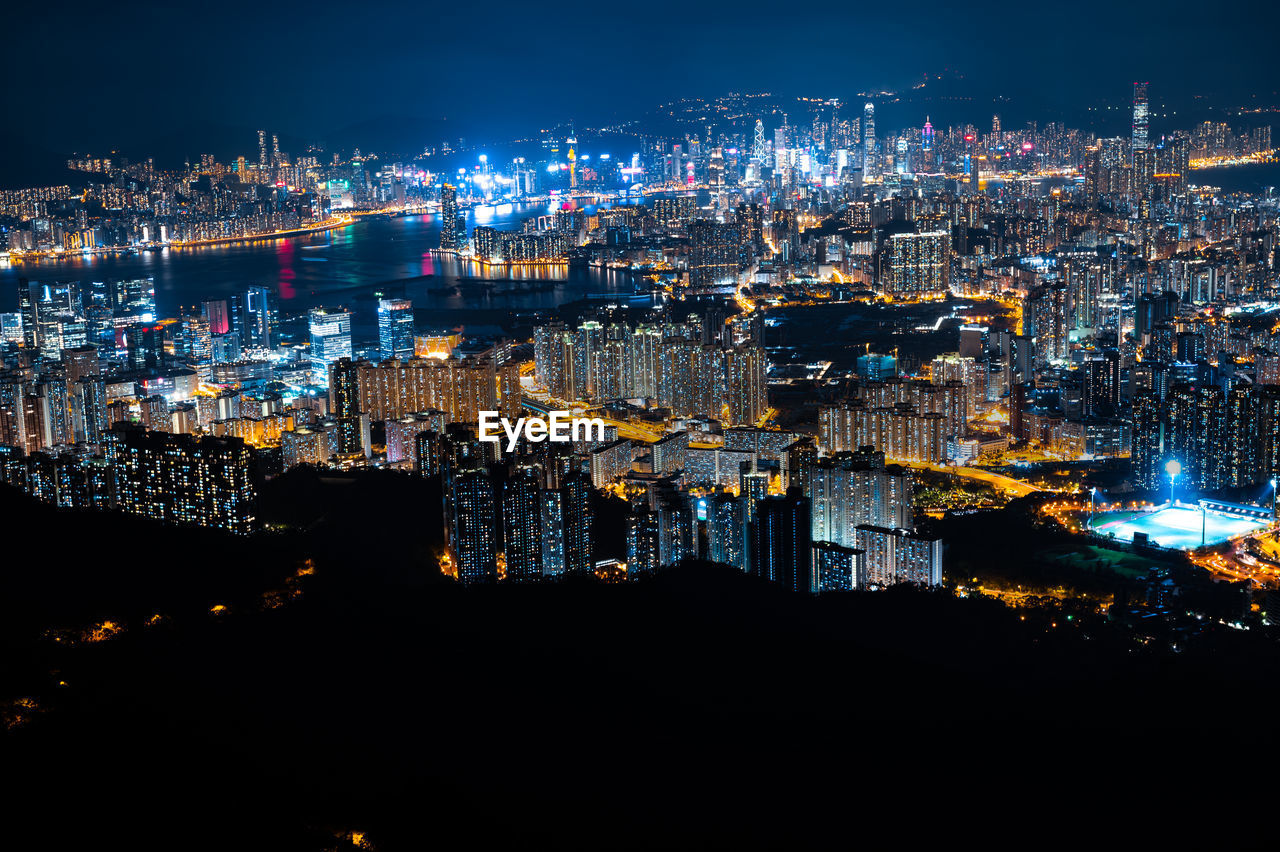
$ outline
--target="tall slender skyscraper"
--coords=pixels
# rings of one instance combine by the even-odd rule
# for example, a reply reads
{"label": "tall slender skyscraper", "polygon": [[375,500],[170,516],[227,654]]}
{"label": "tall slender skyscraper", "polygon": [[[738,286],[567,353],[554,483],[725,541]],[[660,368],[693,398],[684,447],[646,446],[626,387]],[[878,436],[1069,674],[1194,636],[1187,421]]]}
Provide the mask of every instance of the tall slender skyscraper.
{"label": "tall slender skyscraper", "polygon": [[867,102],[864,107],[863,132],[864,176],[870,176],[875,174],[876,153],[875,122],[874,114],[875,110],[873,103]]}
{"label": "tall slender skyscraper", "polygon": [[458,250],[456,220],[458,215],[457,200],[457,190],[453,185],[445,183],[441,189],[440,246],[442,250]]}
{"label": "tall slender skyscraper", "polygon": [[1132,141],[1132,151],[1146,149],[1149,144],[1149,112],[1147,88],[1148,82],[1135,82],[1133,94]]}
{"label": "tall slender skyscraper", "polygon": [[380,355],[384,359],[413,357],[414,351],[414,319],[411,301],[406,299],[383,299],[379,301],[378,312]]}
{"label": "tall slender skyscraper", "polygon": [[503,485],[502,511],[504,528],[504,552],[507,578],[516,581],[540,580],[543,572],[542,551],[542,504],[541,473],[537,466],[518,466]]}

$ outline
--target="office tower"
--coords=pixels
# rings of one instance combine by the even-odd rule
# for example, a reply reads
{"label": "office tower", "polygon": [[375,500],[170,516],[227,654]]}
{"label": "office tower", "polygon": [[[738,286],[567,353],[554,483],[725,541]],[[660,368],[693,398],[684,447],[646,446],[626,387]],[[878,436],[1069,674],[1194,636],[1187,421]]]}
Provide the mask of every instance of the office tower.
{"label": "office tower", "polygon": [[922,130],[921,143],[921,148],[926,157],[927,163],[933,150],[935,138],[935,131],[927,116],[926,121]]}
{"label": "office tower", "polygon": [[266,287],[254,286],[247,289],[242,298],[238,298],[238,332],[244,345],[253,348],[271,349],[275,341],[277,322],[277,315],[272,294]]}
{"label": "office tower", "polygon": [[155,301],[154,280],[149,278],[119,280],[115,282],[113,290],[114,301],[112,307],[116,317],[126,317],[142,323],[154,323],[158,317]]}
{"label": "office tower", "polygon": [[968,132],[963,138],[965,144],[963,165],[966,178],[966,187],[968,195],[977,195],[981,190],[979,157],[975,149],[976,135]]}
{"label": "office tower", "polygon": [[202,303],[202,313],[207,322],[210,335],[222,335],[230,333],[232,329],[229,308],[226,300],[208,300]]}
{"label": "office tower", "polygon": [[520,465],[515,468],[503,486],[502,513],[503,517],[505,573],[507,579],[522,582],[541,579],[543,573],[542,560],[542,484],[541,468],[530,465]]}
{"label": "office tower", "polygon": [[414,318],[411,300],[406,299],[381,299],[378,304],[379,354],[383,359],[412,357],[414,353]]}
{"label": "office tower", "polygon": [[127,362],[130,368],[135,370],[156,369],[163,367],[165,362],[165,326],[156,324],[132,325],[126,329],[125,338],[128,357]]}
{"label": "office tower", "polygon": [[97,347],[93,345],[86,345],[62,350],[62,357],[66,378],[69,384],[73,384],[86,376],[97,376],[101,373]]}
{"label": "office tower", "polygon": [[311,348],[310,357],[313,381],[321,385],[327,384],[330,365],[341,358],[350,358],[352,354],[351,325],[351,313],[345,309],[320,307],[312,309],[309,313],[310,342]]}
{"label": "office tower", "polygon": [[257,527],[253,451],[239,438],[207,437],[198,440],[191,436],[147,431],[137,426],[121,424],[110,429],[104,437],[105,457],[112,467],[117,506],[123,511],[171,523],[196,525],[216,528],[239,534],[251,533]]}
{"label": "office tower", "polygon": [[877,174],[876,163],[876,146],[874,108],[874,103],[867,102],[864,107],[862,130],[863,134],[863,174],[868,177]]}
{"label": "office tower", "polygon": [[257,130],[258,139],[259,159],[258,163],[260,175],[266,172],[268,163],[267,158],[266,130]]}
{"label": "office tower", "polygon": [[888,274],[884,289],[887,294],[897,298],[910,298],[925,295],[943,294],[950,289],[950,234],[946,232],[931,232],[919,234],[895,234],[890,239],[889,248]]}
{"label": "office tower", "polygon": [[800,592],[816,592],[817,588],[812,568],[812,544],[810,534],[810,505],[808,499],[796,491],[783,496],[770,497],[757,501],[755,515],[750,527],[751,547],[751,571],[758,576],[778,583],[790,590]]}
{"label": "office tower", "polygon": [[1149,84],[1145,82],[1135,82],[1133,88],[1132,125],[1132,148],[1133,156],[1136,157],[1138,151],[1147,149],[1149,145],[1149,111],[1147,89]]}
{"label": "office tower", "polygon": [[456,222],[459,216],[457,200],[457,190],[453,185],[445,183],[441,188],[440,221],[440,249],[448,251],[459,251]]}
{"label": "office tower", "polygon": [[212,349],[212,337],[210,333],[208,320],[202,315],[196,314],[188,314],[182,318],[183,330],[187,351],[202,381],[209,381],[212,375],[213,354]]}
{"label": "office tower", "polygon": [[484,470],[466,470],[455,478],[446,493],[446,499],[450,507],[450,544],[459,578],[464,583],[489,583],[497,580],[496,535],[497,510],[493,484]]}
{"label": "office tower", "polygon": [[752,154],[752,159],[759,163],[765,163],[768,154],[764,128],[761,120],[757,119],[755,123],[754,130]]}

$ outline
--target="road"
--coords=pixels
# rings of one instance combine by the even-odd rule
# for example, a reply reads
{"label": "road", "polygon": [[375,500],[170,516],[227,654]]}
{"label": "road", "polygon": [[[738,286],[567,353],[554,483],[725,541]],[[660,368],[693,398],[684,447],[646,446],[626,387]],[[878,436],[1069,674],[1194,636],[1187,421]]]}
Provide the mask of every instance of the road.
{"label": "road", "polygon": [[938,472],[947,473],[966,478],[982,481],[1002,489],[1013,496],[1019,497],[1048,490],[1032,484],[1003,475],[975,468],[961,467],[927,463],[886,459],[893,463],[911,467],[915,469],[927,469]]}

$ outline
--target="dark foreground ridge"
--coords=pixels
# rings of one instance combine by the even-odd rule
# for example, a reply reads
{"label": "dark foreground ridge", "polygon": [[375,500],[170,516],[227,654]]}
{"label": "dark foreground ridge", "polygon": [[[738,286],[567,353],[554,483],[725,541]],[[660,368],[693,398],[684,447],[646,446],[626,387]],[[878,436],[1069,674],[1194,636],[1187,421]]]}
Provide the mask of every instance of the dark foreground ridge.
{"label": "dark foreground ridge", "polygon": [[[4,491],[6,522],[59,550],[59,574],[32,578],[4,570],[5,658],[1,699],[35,696],[41,709],[2,735],[8,848],[66,848],[108,842],[127,848],[350,848],[353,830],[378,849],[507,845],[605,848],[804,847],[821,828],[864,837],[887,828],[922,844],[930,835],[1044,839],[1048,830],[1094,836],[1096,809],[1120,808],[1136,817],[1107,837],[1220,836],[1211,800],[1229,794],[1239,805],[1256,793],[1242,783],[1222,787],[1212,766],[1227,754],[1271,762],[1278,657],[1274,643],[1242,633],[1178,654],[1150,651],[1104,620],[1053,627],[1048,614],[1026,615],[998,603],[900,587],[879,593],[796,596],[719,565],[688,564],[631,585],[576,581],[548,585],[463,588],[439,576],[430,559],[433,532],[418,519],[439,514],[410,499],[369,500],[393,480],[332,485],[317,503],[328,510],[292,532],[247,539],[170,530],[132,519],[62,513]],[[70,644],[32,638],[36,623],[65,628],[115,615],[127,628],[112,640]],[[99,536],[109,530],[121,544],[103,560]],[[315,574],[296,578],[297,564],[308,557]],[[925,811],[940,816],[928,825],[912,821]],[[1236,826],[1225,835],[1239,840],[1252,829]],[[153,609],[165,619],[144,627]]]}

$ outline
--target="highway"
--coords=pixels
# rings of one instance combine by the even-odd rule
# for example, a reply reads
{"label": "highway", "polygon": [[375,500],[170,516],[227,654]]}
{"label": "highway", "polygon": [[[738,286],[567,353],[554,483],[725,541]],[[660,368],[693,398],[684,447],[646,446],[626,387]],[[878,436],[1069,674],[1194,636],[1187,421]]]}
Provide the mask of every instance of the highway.
{"label": "highway", "polygon": [[960,467],[893,459],[885,459],[887,461],[916,469],[926,469],[938,472],[947,473],[966,478],[982,481],[1003,489],[1012,496],[1020,497],[1039,492],[1048,490],[1014,478],[971,467]]}

